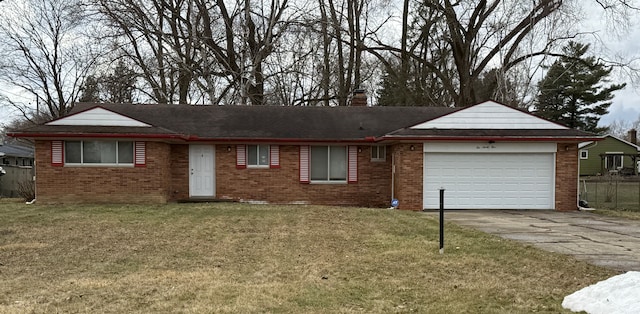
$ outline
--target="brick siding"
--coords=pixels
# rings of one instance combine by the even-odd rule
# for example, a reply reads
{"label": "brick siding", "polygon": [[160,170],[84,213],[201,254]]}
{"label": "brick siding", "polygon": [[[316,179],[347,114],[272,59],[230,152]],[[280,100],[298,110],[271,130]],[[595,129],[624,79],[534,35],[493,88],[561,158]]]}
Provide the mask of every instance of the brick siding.
{"label": "brick siding", "polygon": [[170,168],[171,179],[170,182],[170,200],[185,200],[189,198],[189,145],[183,144],[175,144],[171,145]]}
{"label": "brick siding", "polygon": [[[215,145],[216,198],[243,201],[257,201],[273,203],[292,203],[376,207],[389,207],[391,198],[391,172],[392,154],[395,159],[394,191],[393,196],[400,201],[399,209],[421,210],[423,206],[423,152],[421,143],[389,145],[384,163],[371,161],[371,147],[367,145],[358,145],[358,182],[337,184],[307,184],[299,182],[299,145],[280,145],[280,168],[256,168],[236,169],[236,145]],[[189,145],[146,142],[146,167],[133,168],[113,167],[51,167],[51,141],[36,141],[37,200],[42,203],[158,203],[189,199]],[[558,211],[577,210],[578,150],[575,143],[559,143],[556,158],[556,187],[555,206]]]}
{"label": "brick siding", "polygon": [[555,209],[559,211],[570,211],[577,210],[578,184],[578,147],[576,143],[557,143],[556,164],[555,199]]}
{"label": "brick siding", "polygon": [[271,203],[293,203],[377,207],[388,207],[390,202],[391,186],[390,187],[391,165],[389,152],[385,162],[371,162],[371,148],[367,145],[358,146],[358,183],[324,184],[310,184],[300,183],[299,174],[299,145],[280,145],[280,168],[257,168],[236,169],[236,145],[231,145],[231,151],[227,151],[227,145],[217,145],[216,154],[216,194],[218,198],[247,201],[263,201]]}
{"label": "brick siding", "polygon": [[36,141],[36,198],[39,203],[161,203],[168,201],[169,171],[169,159],[170,145],[162,143],[146,142],[146,167],[87,167],[75,166],[55,167],[51,165],[51,141]]}
{"label": "brick siding", "polygon": [[420,143],[412,144],[401,144],[393,146],[393,151],[396,167],[394,179],[395,180],[394,189],[394,197],[399,200],[399,209],[415,210],[419,210],[423,209],[423,170],[424,160],[423,145]]}

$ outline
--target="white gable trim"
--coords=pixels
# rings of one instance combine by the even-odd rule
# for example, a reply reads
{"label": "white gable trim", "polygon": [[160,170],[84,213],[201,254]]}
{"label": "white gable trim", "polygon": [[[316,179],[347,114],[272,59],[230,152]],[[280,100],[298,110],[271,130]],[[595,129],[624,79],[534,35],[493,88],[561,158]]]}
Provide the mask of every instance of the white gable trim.
{"label": "white gable trim", "polygon": [[568,129],[568,128],[502,104],[491,101],[487,101],[452,113],[411,127],[411,129]]}
{"label": "white gable trim", "polygon": [[579,143],[578,148],[581,149],[585,148],[585,147],[590,145],[596,142],[592,141],[587,141],[589,142],[585,142]]}
{"label": "white gable trim", "polygon": [[46,125],[85,126],[111,126],[134,127],[151,127],[151,125],[99,107],[97,107],[46,123]]}

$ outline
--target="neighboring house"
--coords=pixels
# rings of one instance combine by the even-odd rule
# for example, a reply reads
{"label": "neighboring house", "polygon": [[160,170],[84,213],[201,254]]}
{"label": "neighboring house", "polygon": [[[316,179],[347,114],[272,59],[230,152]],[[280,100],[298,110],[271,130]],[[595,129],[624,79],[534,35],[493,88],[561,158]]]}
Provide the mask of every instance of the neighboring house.
{"label": "neighboring house", "polygon": [[400,209],[435,209],[439,207],[439,188],[445,188],[445,208],[450,209],[540,209],[577,210],[578,143],[599,139],[592,134],[574,130],[507,106],[490,101],[465,108],[425,107],[307,107],[78,104],[71,115],[31,128],[10,132],[11,136],[36,140],[37,200],[42,203],[112,202],[141,203],[219,199],[289,204],[314,204],[381,207],[389,207],[392,198],[398,200]]}
{"label": "neighboring house", "polygon": [[579,144],[580,172],[580,176],[589,176],[611,174],[621,174],[630,175],[638,173],[638,161],[640,161],[640,148],[638,145],[611,135],[607,135],[597,142],[585,142]]}
{"label": "neighboring house", "polygon": [[34,172],[33,166],[34,164],[34,148],[25,146],[0,142],[0,165],[6,173],[0,177],[0,196],[9,197],[15,197],[19,196],[19,185],[33,180]]}

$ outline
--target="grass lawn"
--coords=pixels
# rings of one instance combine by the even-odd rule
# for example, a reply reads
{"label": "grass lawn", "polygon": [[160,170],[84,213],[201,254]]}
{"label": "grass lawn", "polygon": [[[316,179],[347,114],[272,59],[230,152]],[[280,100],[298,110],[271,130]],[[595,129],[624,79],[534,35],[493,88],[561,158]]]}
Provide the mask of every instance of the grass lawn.
{"label": "grass lawn", "polygon": [[438,254],[438,221],[422,213],[379,209],[302,206],[250,205],[236,203],[102,206],[56,206],[30,205],[5,199],[0,201],[0,313],[82,312],[87,313],[147,313],[151,312],[220,313],[280,312],[289,313],[391,313],[398,312],[463,313],[497,313],[564,312],[560,304],[565,295],[613,275],[615,271],[593,266],[566,256],[541,251],[531,247],[450,224],[446,224],[446,253]]}
{"label": "grass lawn", "polygon": [[604,209],[598,209],[594,211],[593,212],[593,213],[602,215],[606,216],[617,217],[623,218],[630,219],[640,220],[640,211],[626,210]]}

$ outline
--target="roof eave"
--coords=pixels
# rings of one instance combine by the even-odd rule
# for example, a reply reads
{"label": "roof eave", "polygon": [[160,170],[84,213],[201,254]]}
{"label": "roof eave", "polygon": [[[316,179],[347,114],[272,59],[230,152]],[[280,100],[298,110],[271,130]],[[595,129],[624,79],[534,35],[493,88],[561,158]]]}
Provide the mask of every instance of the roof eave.
{"label": "roof eave", "polygon": [[65,138],[114,138],[159,139],[180,139],[185,140],[189,137],[179,134],[144,134],[122,133],[21,133],[15,132],[13,133],[7,133],[8,136],[19,138],[42,139]]}
{"label": "roof eave", "polygon": [[377,138],[372,136],[361,138],[316,138],[270,138],[266,137],[262,138],[250,137],[251,138],[239,137],[207,137],[189,136],[188,141],[195,142],[212,142],[245,143],[317,143],[370,143],[375,142]]}
{"label": "roof eave", "polygon": [[305,143],[370,143],[375,142],[377,138],[373,136],[369,136],[362,138],[342,138],[338,139],[334,138],[262,138],[226,137],[202,137],[194,135],[170,134],[144,134],[122,133],[29,133],[22,133],[14,132],[7,135],[18,138],[44,139],[67,138],[120,138],[143,139],[153,139],[158,140],[167,139],[176,140],[176,139],[188,142],[213,142],[236,143]]}
{"label": "roof eave", "polygon": [[574,142],[595,141],[600,139],[596,137],[561,136],[383,136],[378,139],[378,141],[392,140],[397,141],[521,141],[542,142],[540,141],[549,142]]}

